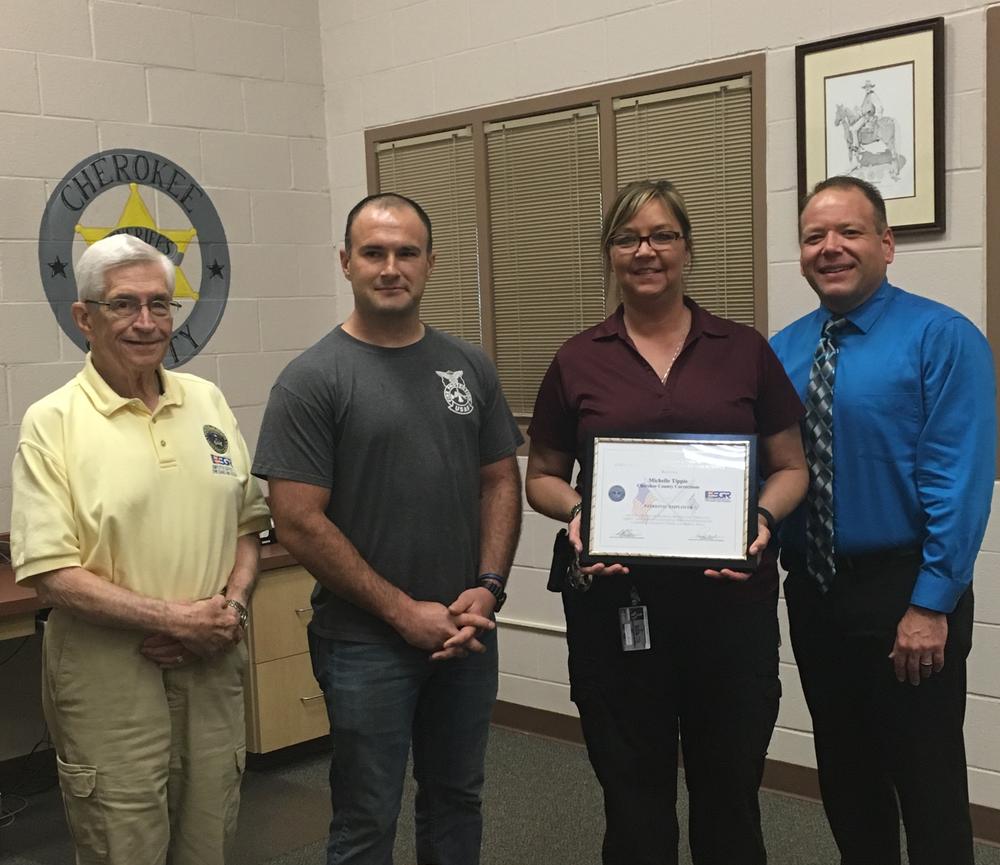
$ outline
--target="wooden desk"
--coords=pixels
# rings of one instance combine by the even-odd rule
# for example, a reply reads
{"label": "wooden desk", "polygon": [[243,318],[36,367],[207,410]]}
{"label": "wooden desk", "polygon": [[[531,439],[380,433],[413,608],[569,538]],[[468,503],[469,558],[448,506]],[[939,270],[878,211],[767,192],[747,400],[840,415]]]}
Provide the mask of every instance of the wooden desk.
{"label": "wooden desk", "polygon": [[0,640],[22,637],[33,634],[35,630],[35,612],[43,607],[34,590],[15,583],[13,570],[9,564],[0,564]]}

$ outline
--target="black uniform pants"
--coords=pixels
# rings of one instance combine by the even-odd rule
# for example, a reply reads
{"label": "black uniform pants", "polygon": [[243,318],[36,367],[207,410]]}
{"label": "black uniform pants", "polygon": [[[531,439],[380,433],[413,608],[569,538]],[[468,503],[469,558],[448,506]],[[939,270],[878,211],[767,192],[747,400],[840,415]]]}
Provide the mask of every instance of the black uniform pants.
{"label": "black uniform pants", "polygon": [[[694,865],[761,865],[766,862],[757,797],[768,743],[776,720],[780,695],[776,593],[749,603],[733,603],[698,573],[681,580],[668,573],[653,577],[597,578],[590,592],[565,591],[571,693],[580,713],[589,756],[604,793],[606,831],[603,847],[603,865],[667,865],[678,862],[679,826],[675,815],[679,734],[690,803],[689,837]],[[646,651],[623,652],[618,620],[618,608],[629,605],[632,585],[648,609],[652,648]]]}
{"label": "black uniform pants", "polygon": [[917,686],[897,682],[890,656],[898,623],[907,608],[921,559],[918,553],[838,560],[836,580],[824,596],[798,560],[784,561],[789,573],[785,586],[792,644],[813,726],[820,784],[826,812],[844,865],[897,865],[900,861],[899,819],[901,810],[910,865],[974,865],[963,733],[966,692],[966,659],[971,648],[973,598],[970,586],[949,618],[944,669]]}

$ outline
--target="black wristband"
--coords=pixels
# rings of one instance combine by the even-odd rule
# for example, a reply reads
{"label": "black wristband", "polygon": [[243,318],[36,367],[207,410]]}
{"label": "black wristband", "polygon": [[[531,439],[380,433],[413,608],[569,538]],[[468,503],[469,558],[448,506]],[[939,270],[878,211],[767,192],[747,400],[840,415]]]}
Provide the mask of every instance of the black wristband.
{"label": "black wristband", "polygon": [[776,519],[770,511],[761,506],[757,506],[757,513],[761,516],[763,516],[770,533],[773,535],[776,527]]}
{"label": "black wristband", "polygon": [[505,588],[507,582],[506,578],[495,572],[484,572],[479,575],[477,582],[481,583],[485,580],[493,580],[500,584],[501,588]]}
{"label": "black wristband", "polygon": [[483,588],[490,592],[495,598],[495,602],[494,613],[498,613],[501,609],[506,600],[507,596],[505,592],[505,581],[497,574],[493,572],[489,572],[480,575],[478,579],[478,586]]}

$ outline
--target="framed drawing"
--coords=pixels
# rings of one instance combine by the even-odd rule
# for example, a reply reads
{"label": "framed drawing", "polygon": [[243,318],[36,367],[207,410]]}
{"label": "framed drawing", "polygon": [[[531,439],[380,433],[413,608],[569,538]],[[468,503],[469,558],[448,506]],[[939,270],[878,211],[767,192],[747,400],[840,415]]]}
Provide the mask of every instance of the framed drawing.
{"label": "framed drawing", "polygon": [[796,46],[798,184],[800,197],[820,181],[834,175],[854,176],[871,182],[885,198],[889,222],[896,233],[945,230],[943,102],[943,18],[939,17]]}

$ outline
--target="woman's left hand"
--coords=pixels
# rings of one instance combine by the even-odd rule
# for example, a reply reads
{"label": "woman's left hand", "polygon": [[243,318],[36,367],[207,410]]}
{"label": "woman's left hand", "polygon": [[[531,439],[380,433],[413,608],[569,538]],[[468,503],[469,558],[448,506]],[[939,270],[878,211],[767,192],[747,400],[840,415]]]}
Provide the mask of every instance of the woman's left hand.
{"label": "woman's left hand", "polygon": [[[764,518],[758,516],[758,535],[748,549],[748,555],[752,557],[758,555],[764,551],[768,545],[771,538],[771,533]],[[704,574],[709,577],[722,580],[745,581],[751,577],[751,573],[724,569],[719,570],[705,569]]]}

